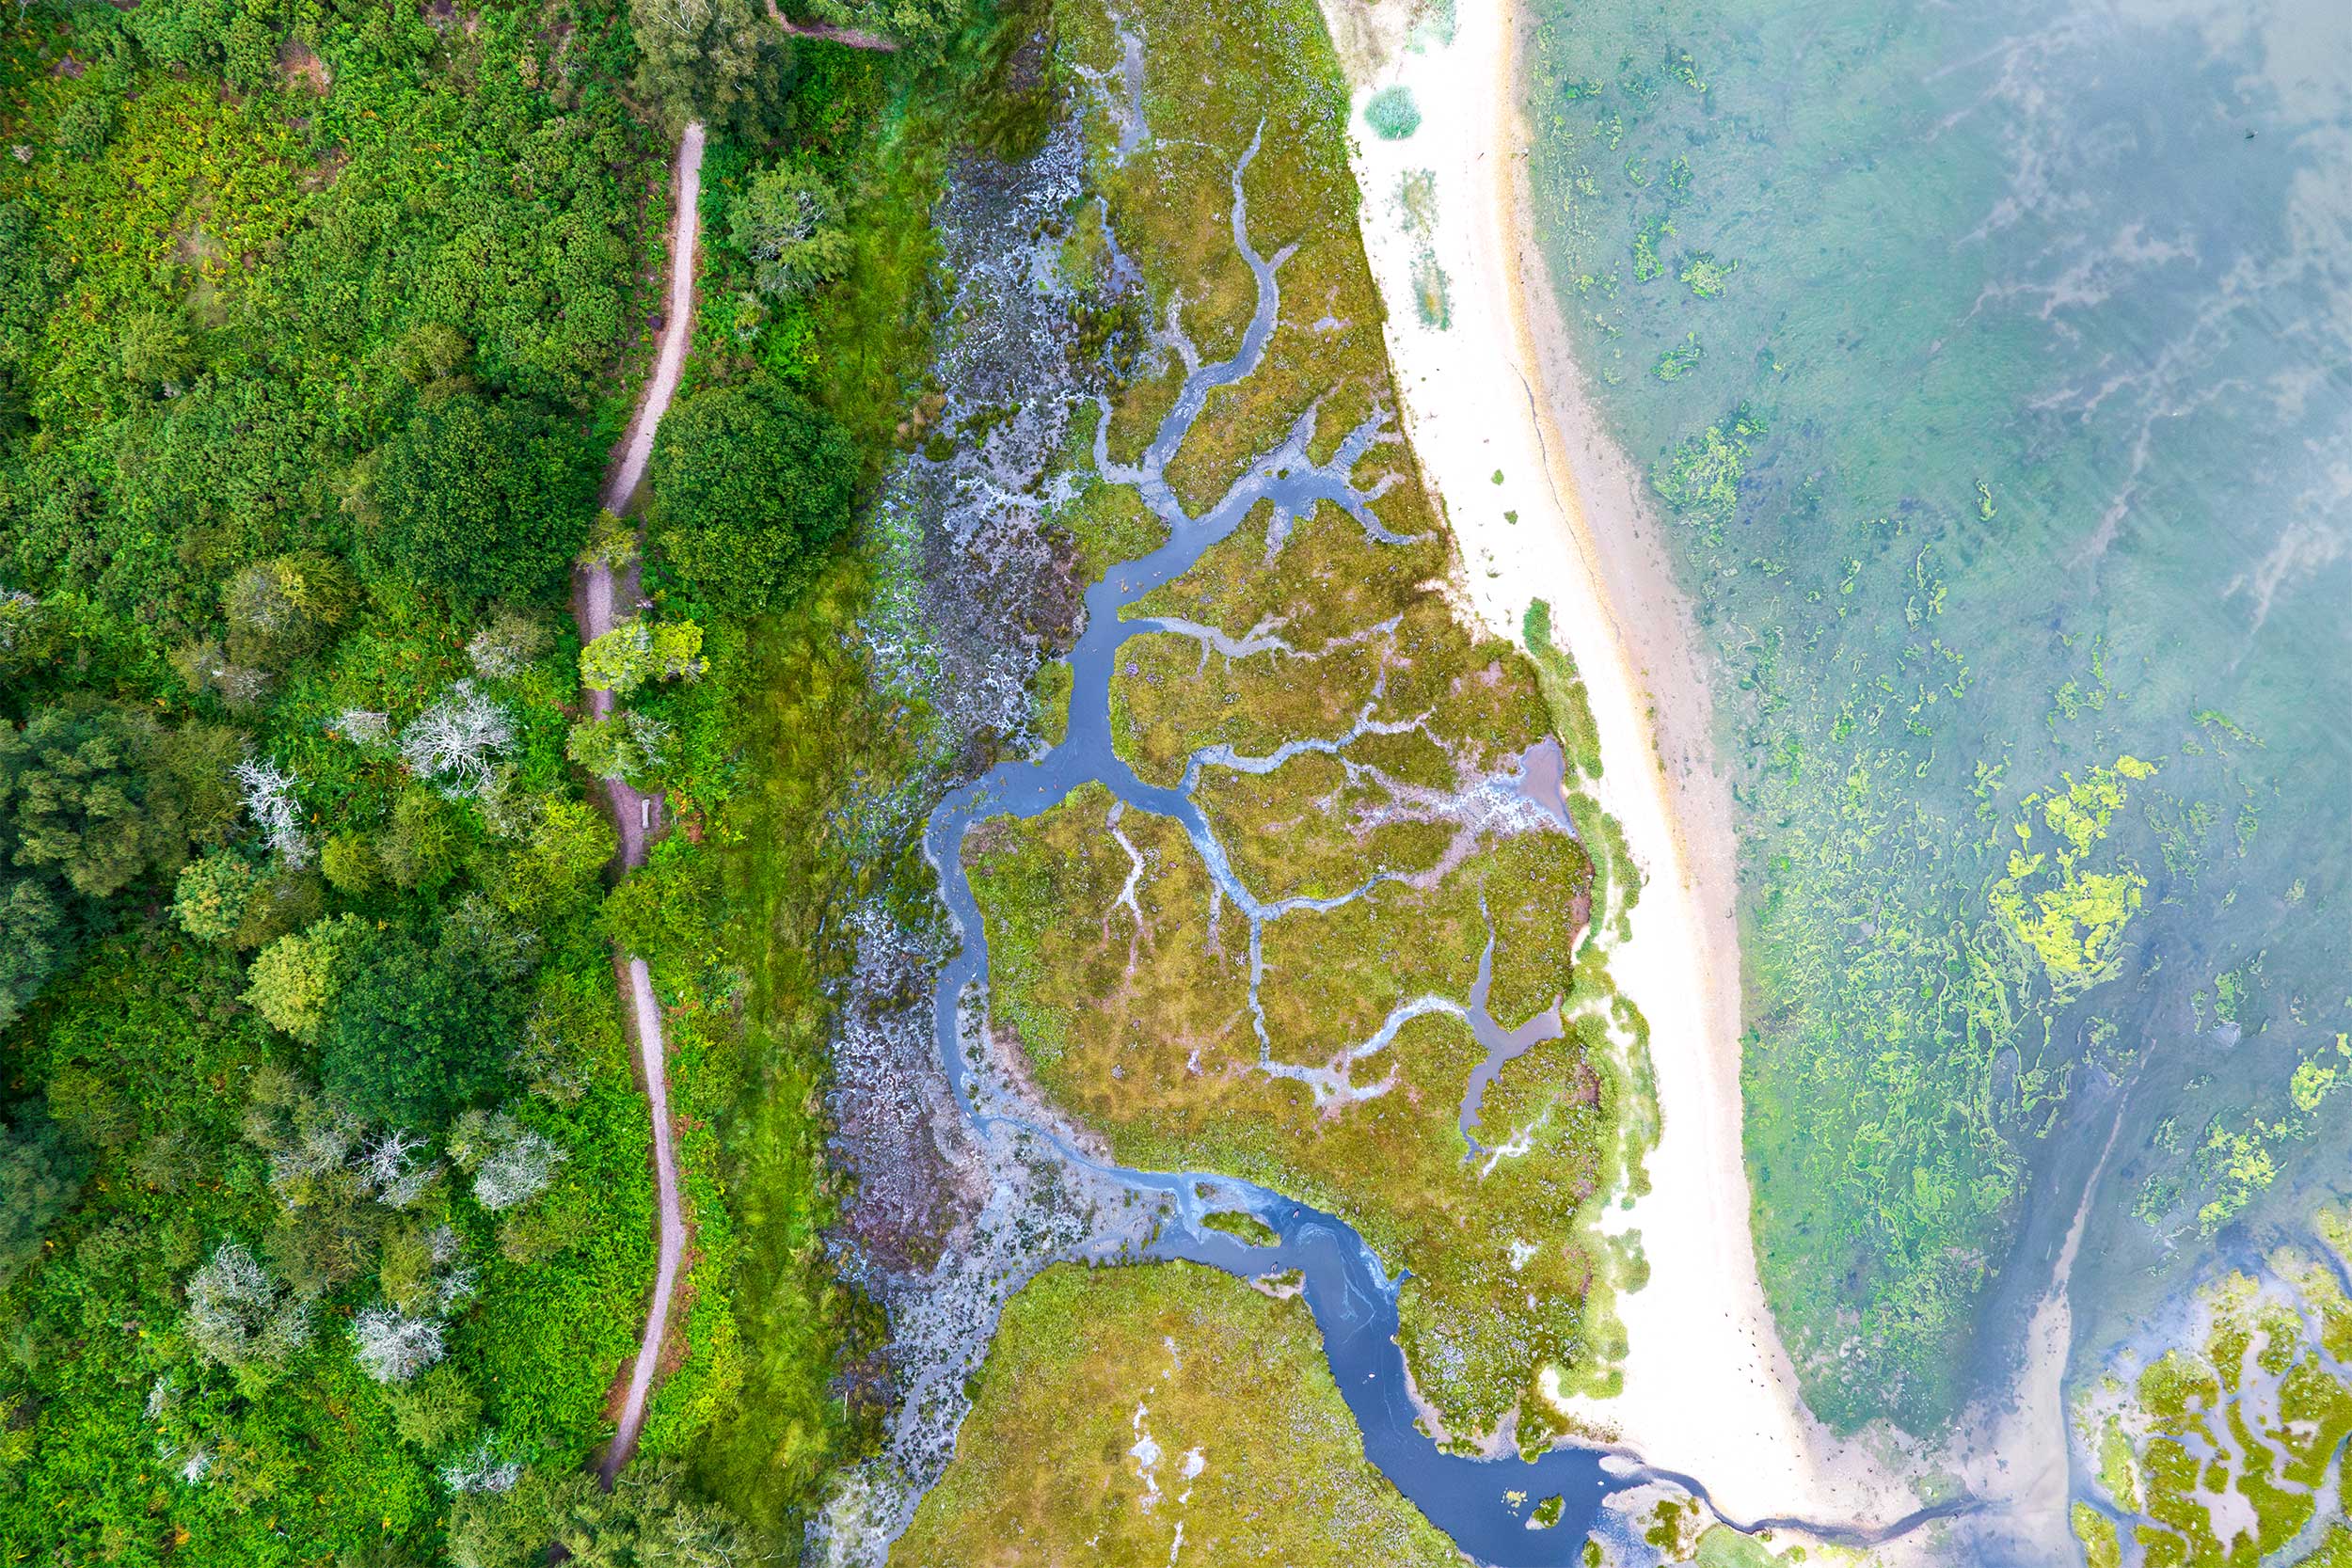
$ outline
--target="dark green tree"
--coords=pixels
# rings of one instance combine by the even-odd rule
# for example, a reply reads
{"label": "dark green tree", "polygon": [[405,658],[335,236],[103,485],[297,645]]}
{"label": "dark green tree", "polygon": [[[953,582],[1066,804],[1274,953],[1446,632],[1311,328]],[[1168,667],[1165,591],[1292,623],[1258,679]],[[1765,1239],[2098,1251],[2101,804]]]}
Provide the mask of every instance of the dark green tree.
{"label": "dark green tree", "polygon": [[78,1195],[86,1172],[84,1163],[64,1132],[35,1105],[21,1106],[13,1127],[0,1127],[0,1291],[5,1291],[39,1253],[43,1235]]}
{"label": "dark green tree", "polygon": [[813,571],[822,549],[847,528],[858,465],[856,449],[833,418],[787,388],[764,379],[700,393],[673,408],[656,437],[649,475],[658,531],[672,562],[706,599],[741,614],[782,606]]}
{"label": "dark green tree", "polygon": [[739,1522],[720,1505],[693,1497],[675,1469],[627,1472],[611,1493],[576,1490],[572,1505],[561,1518],[555,1539],[582,1568],[732,1568],[750,1558],[748,1535]]}
{"label": "dark green tree", "polygon": [[519,1025],[519,1006],[514,988],[486,980],[467,953],[447,946],[432,951],[403,932],[379,933],[338,958],[345,970],[322,1042],[322,1075],[326,1092],[367,1122],[409,1127],[437,1126],[451,1107],[463,1103],[495,1082]]}
{"label": "dark green tree", "polygon": [[380,583],[422,583],[467,604],[498,597],[533,599],[557,590],[584,534],[593,501],[593,476],[583,460],[580,438],[542,409],[519,399],[490,401],[463,392],[426,403],[384,450],[374,486],[379,516],[368,545],[367,566],[371,579]]}
{"label": "dark green tree", "polygon": [[635,87],[642,95],[660,103],[674,124],[695,119],[741,133],[756,132],[772,109],[784,102],[791,57],[789,39],[763,14],[757,0],[630,0],[629,14],[639,56]]}
{"label": "dark green tree", "polygon": [[549,1540],[586,1568],[732,1568],[757,1557],[745,1527],[722,1506],[695,1497],[674,1467],[627,1471],[612,1493],[604,1493],[586,1475],[529,1471],[506,1493],[469,1493],[458,1497],[452,1512],[449,1541],[452,1560],[463,1568],[518,1568],[542,1560]]}
{"label": "dark green tree", "polygon": [[36,710],[22,729],[0,721],[0,1028],[13,1021],[48,975],[71,956],[111,897],[149,871],[175,871],[187,848],[181,804],[161,764],[162,736],[146,716],[102,704],[71,703]]}

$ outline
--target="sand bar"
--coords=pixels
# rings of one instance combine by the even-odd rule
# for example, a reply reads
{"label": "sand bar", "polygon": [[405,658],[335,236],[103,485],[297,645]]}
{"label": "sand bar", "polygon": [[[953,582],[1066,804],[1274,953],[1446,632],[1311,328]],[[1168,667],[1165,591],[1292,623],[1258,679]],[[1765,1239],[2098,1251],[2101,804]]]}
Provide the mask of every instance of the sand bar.
{"label": "sand bar", "polygon": [[[1608,1228],[1639,1230],[1651,1282],[1620,1303],[1631,1343],[1622,1397],[1576,1403],[1578,1415],[1614,1430],[1650,1462],[1699,1477],[1726,1515],[1887,1524],[1916,1506],[1912,1493],[1861,1444],[1840,1442],[1806,1412],[1756,1277],[1742,1151],[1735,849],[1727,785],[1713,765],[1707,673],[1639,475],[1602,427],[1585,396],[1530,234],[1517,54],[1522,20],[1509,5],[1464,7],[1450,42],[1343,0],[1328,0],[1336,35],[1371,88],[1404,83],[1423,118],[1411,136],[1388,142],[1358,125],[1356,159],[1367,246],[1389,309],[1388,339],[1405,397],[1405,421],[1430,483],[1445,499],[1476,612],[1500,634],[1516,636],[1531,598],[1550,602],[1556,641],[1572,654],[1589,688],[1606,768],[1597,793],[1623,827],[1647,882],[1612,971],[1649,1022],[1662,1123],[1647,1196],[1611,1212]],[[1441,329],[1421,321],[1412,274],[1426,251],[1445,276],[1450,318]],[[1408,234],[1400,187],[1420,170],[1435,176],[1437,223]]]}

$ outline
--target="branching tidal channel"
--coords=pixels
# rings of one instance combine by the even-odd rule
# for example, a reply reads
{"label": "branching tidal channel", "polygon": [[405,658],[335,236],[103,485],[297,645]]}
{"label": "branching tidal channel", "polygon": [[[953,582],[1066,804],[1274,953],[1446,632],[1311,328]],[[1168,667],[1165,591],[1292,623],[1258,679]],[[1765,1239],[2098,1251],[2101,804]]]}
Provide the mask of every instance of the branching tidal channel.
{"label": "branching tidal channel", "polygon": [[[1164,475],[1213,392],[1252,374],[1276,326],[1282,252],[1266,259],[1251,245],[1242,185],[1256,142],[1232,173],[1232,240],[1256,278],[1256,309],[1232,356],[1203,364],[1172,312],[1157,341],[1187,367],[1182,389],[1137,463],[1122,466],[1108,455],[1108,406],[1093,433],[1092,468],[1105,483],[1133,485],[1169,531],[1163,546],[1113,569],[1086,593],[1066,737],[1040,753],[1005,762],[945,796],[926,821],[925,845],[961,944],[939,971],[929,1022],[967,1159],[986,1167],[993,1192],[966,1225],[980,1241],[948,1246],[935,1265],[892,1292],[899,1411],[884,1457],[838,1496],[816,1537],[823,1560],[876,1561],[945,1465],[967,1403],[962,1389],[1009,1294],[1052,1258],[1189,1259],[1249,1279],[1295,1270],[1370,1461],[1474,1560],[1499,1565],[1572,1562],[1589,1532],[1628,1533],[1631,1521],[1601,1505],[1610,1494],[1658,1481],[1705,1498],[1695,1480],[1645,1467],[1634,1455],[1589,1447],[1556,1448],[1531,1463],[1448,1454],[1421,1429],[1398,1340],[1398,1285],[1350,1225],[1274,1191],[1216,1173],[1138,1170],[1111,1163],[993,1059],[987,1037],[989,956],[984,923],[961,860],[966,831],[986,817],[1036,817],[1091,782],[1110,791],[1113,834],[1123,813],[1152,813],[1182,823],[1218,892],[1248,922],[1251,1000],[1266,1069],[1328,1088],[1318,1073],[1273,1061],[1256,995],[1263,926],[1295,910],[1330,910],[1368,895],[1390,872],[1335,898],[1261,900],[1242,881],[1192,793],[1203,766],[1266,771],[1297,750],[1337,751],[1373,724],[1368,712],[1345,737],[1291,743],[1266,758],[1236,756],[1226,747],[1194,754],[1176,787],[1148,785],[1113,749],[1110,692],[1120,645],[1136,632],[1173,631],[1218,648],[1221,635],[1180,620],[1122,619],[1122,612],[1184,572],[1264,501],[1281,521],[1328,502],[1385,545],[1407,542],[1383,527],[1349,477],[1374,441],[1398,439],[1381,410],[1352,430],[1325,463],[1311,462],[1316,416],[1312,409],[1200,516],[1189,516]],[[1507,1034],[1486,1010],[1493,939],[1467,1003],[1425,996],[1406,1002],[1353,1055],[1375,1055],[1407,1017],[1440,1009],[1464,1019],[1489,1054],[1462,1110],[1467,1132],[1494,1064],[1561,1030],[1558,1009]],[[1463,821],[1535,814],[1565,830],[1555,742],[1508,773],[1443,804]],[[1041,205],[1074,196],[1071,141],[1057,135],[1009,199]],[[1239,1210],[1263,1220],[1279,1240],[1256,1246],[1201,1223],[1209,1213]],[[1565,1503],[1557,1528],[1530,1530],[1526,1499],[1559,1496]],[[1915,1527],[1917,1517],[1880,1533],[1803,1524],[1812,1534],[1858,1544]],[[979,257],[959,255],[951,233],[949,254],[964,279],[987,273]],[[1007,276],[1034,278],[1027,260],[996,261]],[[974,486],[1005,493],[986,475]]]}

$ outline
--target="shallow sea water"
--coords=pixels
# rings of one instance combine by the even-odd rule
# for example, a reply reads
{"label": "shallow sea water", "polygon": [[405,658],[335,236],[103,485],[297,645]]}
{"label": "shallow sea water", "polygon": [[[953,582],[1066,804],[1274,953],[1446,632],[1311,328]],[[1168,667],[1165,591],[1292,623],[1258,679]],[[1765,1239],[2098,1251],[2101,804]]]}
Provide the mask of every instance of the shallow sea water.
{"label": "shallow sea water", "polygon": [[[2109,1340],[2206,1265],[2291,1230],[2345,1178],[2352,911],[2352,8],[2336,0],[2028,5],[1537,0],[1529,93],[1538,226],[1575,349],[1607,424],[1645,472],[1719,679],[1715,731],[1736,789],[1747,1034],[1748,1138],[1765,1281],[1818,1410],[1842,1424],[1886,1413],[1924,1429],[2006,1371],[2085,1187],[2093,1195],[2074,1293],[2077,1342]],[[2053,908],[2086,923],[2045,924],[2056,962],[2019,934]]]}

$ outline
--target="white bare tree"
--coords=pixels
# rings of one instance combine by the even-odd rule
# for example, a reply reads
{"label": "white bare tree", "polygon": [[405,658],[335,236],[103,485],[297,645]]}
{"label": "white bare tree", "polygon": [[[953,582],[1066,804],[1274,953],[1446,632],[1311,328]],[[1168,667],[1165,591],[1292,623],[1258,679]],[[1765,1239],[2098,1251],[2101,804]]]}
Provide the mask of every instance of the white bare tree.
{"label": "white bare tree", "polygon": [[469,795],[488,781],[494,763],[513,749],[515,740],[511,718],[504,705],[477,689],[472,679],[460,680],[406,728],[400,739],[400,752],[410,769],[419,776],[437,781],[447,794]]}
{"label": "white bare tree", "polygon": [[365,1308],[355,1317],[351,1331],[360,1370],[379,1383],[404,1382],[442,1358],[445,1350],[442,1325],[437,1320],[406,1316],[391,1307],[380,1306]]}
{"label": "white bare tree", "polygon": [[551,1183],[555,1168],[567,1158],[566,1153],[540,1133],[527,1130],[489,1156],[474,1174],[473,1192],[476,1200],[485,1209],[495,1212],[512,1208],[534,1198]]}
{"label": "white bare tree", "polygon": [[33,595],[18,590],[0,588],[0,654],[17,653],[21,646],[30,648],[42,619],[42,602]]}
{"label": "white bare tree", "polygon": [[451,1267],[437,1283],[435,1300],[439,1310],[445,1313],[454,1312],[469,1303],[477,1292],[479,1286],[479,1271],[469,1263]]}
{"label": "white bare tree", "polygon": [[289,867],[299,869],[309,864],[313,847],[302,826],[302,811],[295,794],[297,778],[268,758],[249,755],[232,768],[247,813]]}
{"label": "white bare tree", "polygon": [[428,1141],[395,1128],[363,1146],[355,1166],[384,1205],[404,1210],[419,1200],[440,1172],[437,1162],[422,1162],[416,1157],[428,1147]]}
{"label": "white bare tree", "polygon": [[347,740],[363,745],[382,744],[390,737],[389,717],[381,711],[348,706],[340,711],[329,721],[329,725]]}
{"label": "white bare tree", "polygon": [[186,1281],[186,1328],[190,1341],[204,1359],[231,1368],[280,1361],[308,1339],[310,1304],[281,1288],[244,1245],[232,1243],[224,1244]]}
{"label": "white bare tree", "polygon": [[520,1463],[500,1457],[494,1434],[485,1433],[468,1454],[439,1467],[438,1476],[444,1487],[453,1494],[474,1492],[505,1493],[519,1480],[523,1467]]}
{"label": "white bare tree", "polygon": [[567,1158],[566,1152],[539,1132],[526,1128],[506,1112],[487,1113],[476,1109],[462,1116],[450,1132],[449,1147],[452,1159],[474,1177],[473,1191],[477,1202],[494,1212],[515,1207],[539,1195],[551,1181],[555,1168]]}

